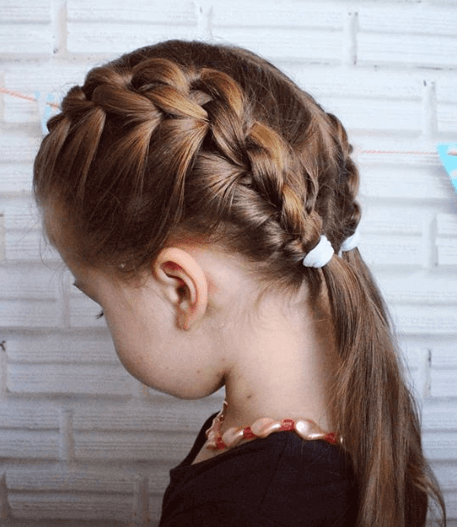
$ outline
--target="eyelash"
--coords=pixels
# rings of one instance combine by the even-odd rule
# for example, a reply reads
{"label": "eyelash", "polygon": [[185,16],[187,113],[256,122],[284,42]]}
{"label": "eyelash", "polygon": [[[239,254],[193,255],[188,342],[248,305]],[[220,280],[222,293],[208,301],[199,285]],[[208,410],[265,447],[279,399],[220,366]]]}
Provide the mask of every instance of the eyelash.
{"label": "eyelash", "polygon": [[[95,316],[96,319],[100,319],[100,318],[104,317],[104,314],[103,310],[99,312],[100,313]],[[73,284],[75,287],[79,289],[80,288],[76,285],[76,281],[74,281]]]}

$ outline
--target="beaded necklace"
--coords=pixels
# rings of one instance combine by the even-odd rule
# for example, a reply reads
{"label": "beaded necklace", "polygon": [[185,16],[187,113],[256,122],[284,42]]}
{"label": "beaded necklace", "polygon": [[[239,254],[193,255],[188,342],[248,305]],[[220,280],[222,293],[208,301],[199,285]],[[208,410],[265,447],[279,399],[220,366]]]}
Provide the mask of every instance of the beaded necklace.
{"label": "beaded necklace", "polygon": [[206,432],[207,441],[206,448],[210,450],[222,450],[235,447],[243,440],[252,440],[258,438],[264,438],[274,432],[285,431],[294,431],[301,437],[306,440],[316,440],[320,439],[332,444],[343,444],[343,439],[335,433],[325,433],[314,421],[307,419],[282,419],[280,422],[270,418],[262,418],[254,422],[253,425],[246,427],[234,427],[230,428],[223,434],[221,434],[220,427],[225,418],[228,403],[224,400],[222,409],[214,419],[211,426]]}

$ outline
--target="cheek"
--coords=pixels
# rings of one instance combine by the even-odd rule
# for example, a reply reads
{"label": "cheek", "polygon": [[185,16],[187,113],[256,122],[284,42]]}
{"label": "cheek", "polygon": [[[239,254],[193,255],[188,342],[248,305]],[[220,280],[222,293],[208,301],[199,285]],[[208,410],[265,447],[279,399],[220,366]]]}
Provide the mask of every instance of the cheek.
{"label": "cheek", "polygon": [[[135,331],[120,332],[119,327],[115,327],[111,332],[116,352],[124,368],[135,378],[146,386],[181,399],[200,399],[213,393],[223,386],[223,377],[221,373],[214,371],[199,360],[199,352],[187,343],[167,332],[167,338],[152,339],[153,332],[150,327],[146,332],[139,331],[137,326]],[[161,331],[157,329],[157,335],[163,336]]]}
{"label": "cheek", "polygon": [[106,320],[118,356],[125,369],[140,382],[156,390],[184,399],[198,399],[209,395],[219,389],[223,383],[222,373],[214,368],[209,352],[205,348],[209,345],[198,333],[192,337],[186,332],[178,328],[173,314],[162,304],[148,304],[139,300],[132,309],[126,305],[116,303],[103,306]]}
{"label": "cheek", "polygon": [[128,372],[131,375],[144,384],[152,387],[151,371],[153,366],[154,360],[151,356],[151,348],[145,343],[139,346],[138,338],[135,338],[133,342],[128,339],[121,338],[118,332],[112,332],[111,333],[114,346],[118,357],[123,366]]}
{"label": "cheek", "polygon": [[142,383],[155,388],[160,379],[161,372],[167,368],[167,356],[164,344],[168,341],[162,324],[128,313],[114,315],[109,313],[105,313],[107,325],[110,331],[114,346],[118,357],[124,367],[128,372]]}

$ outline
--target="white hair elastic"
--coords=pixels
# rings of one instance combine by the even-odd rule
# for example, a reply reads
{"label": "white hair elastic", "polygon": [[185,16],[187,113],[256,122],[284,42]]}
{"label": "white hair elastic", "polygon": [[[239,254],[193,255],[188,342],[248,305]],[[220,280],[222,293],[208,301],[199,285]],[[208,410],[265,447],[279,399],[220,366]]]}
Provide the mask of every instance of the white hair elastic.
{"label": "white hair elastic", "polygon": [[[307,254],[303,260],[303,266],[308,267],[321,268],[329,262],[334,254],[334,250],[331,244],[325,235],[321,235],[320,240],[316,247]],[[357,229],[354,234],[345,240],[342,245],[339,254],[341,258],[342,253],[353,249],[358,246],[360,238],[360,231]]]}
{"label": "white hair elastic", "polygon": [[357,228],[353,235],[346,239],[343,243],[341,247],[340,251],[338,255],[341,257],[342,256],[342,252],[346,252],[358,247],[360,240],[360,232],[359,228]]}
{"label": "white hair elastic", "polygon": [[308,253],[303,260],[303,266],[308,267],[320,268],[328,263],[334,254],[334,250],[331,244],[325,235],[321,235],[319,243],[315,247],[315,248]]}

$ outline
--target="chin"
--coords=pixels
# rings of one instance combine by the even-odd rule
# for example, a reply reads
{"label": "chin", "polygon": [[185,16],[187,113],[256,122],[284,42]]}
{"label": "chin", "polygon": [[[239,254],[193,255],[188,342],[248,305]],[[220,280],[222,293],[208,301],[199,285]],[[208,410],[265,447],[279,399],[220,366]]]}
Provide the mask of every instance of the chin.
{"label": "chin", "polygon": [[153,385],[148,385],[152,388],[161,392],[183,400],[198,400],[210,396],[222,388],[225,384],[225,379],[223,378],[216,383],[207,383],[205,384],[196,382],[194,383],[189,383],[185,381],[181,383],[176,383],[176,379],[173,386]]}

